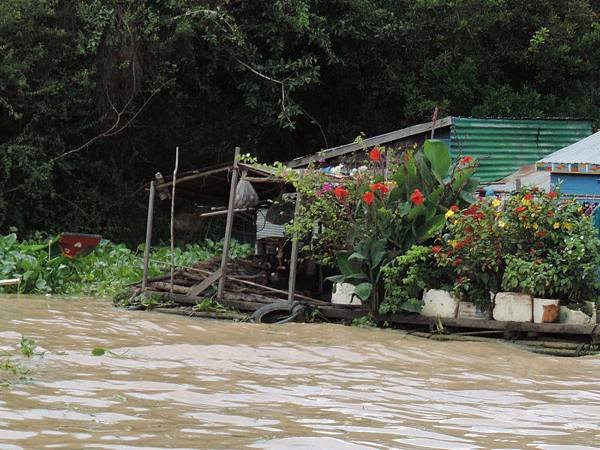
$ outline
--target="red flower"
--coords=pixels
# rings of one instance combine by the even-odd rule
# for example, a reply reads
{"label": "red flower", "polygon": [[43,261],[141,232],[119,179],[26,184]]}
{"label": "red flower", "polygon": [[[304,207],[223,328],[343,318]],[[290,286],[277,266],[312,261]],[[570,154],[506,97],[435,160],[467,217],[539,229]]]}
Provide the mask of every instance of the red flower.
{"label": "red flower", "polygon": [[459,211],[459,207],[456,205],[452,205],[450,208],[451,211],[455,212],[455,213]]}
{"label": "red flower", "polygon": [[523,199],[529,201],[531,201],[533,199],[533,195],[531,193],[527,193],[529,194],[524,195]]}
{"label": "red flower", "polygon": [[431,249],[432,253],[437,254],[441,252],[442,251],[442,247],[437,245],[432,247]]}
{"label": "red flower", "polygon": [[343,202],[348,196],[349,192],[346,188],[342,186],[337,186],[333,191],[333,192],[335,196],[338,200]]}
{"label": "red flower", "polygon": [[515,211],[518,213],[520,213],[526,210],[526,207],[524,206],[520,206],[515,209]]}
{"label": "red flower", "polygon": [[473,157],[471,156],[465,156],[460,160],[460,164],[466,165],[472,162],[473,161]]}
{"label": "red flower", "polygon": [[379,183],[372,184],[370,188],[372,192],[380,191],[382,194],[385,193],[389,192],[389,188],[383,183],[381,182],[377,182]]}
{"label": "red flower", "polygon": [[373,161],[381,161],[381,154],[380,150],[376,147],[375,147],[370,151],[369,156],[370,160]]}
{"label": "red flower", "polygon": [[557,192],[553,191],[549,191],[551,192],[547,192],[549,193],[547,194],[550,199],[553,199],[557,197],[558,196]]}
{"label": "red flower", "polygon": [[553,217],[554,216],[554,212],[552,210],[548,210],[547,212],[547,216],[549,217]]}
{"label": "red flower", "polygon": [[421,205],[424,202],[425,198],[421,191],[419,189],[415,189],[413,193],[411,194],[410,199],[413,203],[417,206]]}
{"label": "red flower", "polygon": [[453,266],[457,267],[458,266],[463,263],[461,258],[456,258],[453,263]]}
{"label": "red flower", "polygon": [[373,192],[368,191],[363,194],[362,199],[367,205],[369,205],[373,203],[375,197],[373,193]]}
{"label": "red flower", "polygon": [[541,231],[538,231],[537,236],[538,234],[538,237],[542,238],[546,237],[547,233],[547,232],[543,230],[539,230]]}

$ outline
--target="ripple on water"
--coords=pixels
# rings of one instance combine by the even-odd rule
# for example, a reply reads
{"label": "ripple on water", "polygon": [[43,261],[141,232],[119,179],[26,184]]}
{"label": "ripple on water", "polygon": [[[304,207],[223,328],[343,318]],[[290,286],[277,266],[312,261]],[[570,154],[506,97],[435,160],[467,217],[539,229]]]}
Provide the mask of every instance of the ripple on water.
{"label": "ripple on water", "polygon": [[[258,326],[116,310],[106,300],[72,300],[0,297],[0,352],[17,352],[21,334],[34,338],[48,353],[27,362],[33,367],[32,380],[0,388],[0,448],[49,448],[53,447],[118,449],[165,448],[224,448],[297,449],[434,448],[447,449],[502,448],[583,449],[600,440],[600,358],[564,359],[535,355],[500,344],[426,341],[389,330],[374,330],[328,325]],[[90,354],[94,346],[112,350],[98,358]]]}

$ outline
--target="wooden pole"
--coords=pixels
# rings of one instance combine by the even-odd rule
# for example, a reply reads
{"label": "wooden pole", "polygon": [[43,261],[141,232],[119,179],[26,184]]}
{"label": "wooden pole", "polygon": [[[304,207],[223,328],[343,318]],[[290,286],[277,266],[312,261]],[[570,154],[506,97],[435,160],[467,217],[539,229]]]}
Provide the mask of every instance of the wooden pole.
{"label": "wooden pole", "polygon": [[228,209],[222,256],[221,265],[221,276],[219,280],[218,291],[218,298],[222,299],[224,294],[226,275],[226,270],[232,231],[234,215],[234,208],[237,184],[238,176],[238,161],[241,148],[237,147],[235,149],[229,196]]}
{"label": "wooden pole", "polygon": [[170,224],[171,246],[171,266],[170,275],[171,293],[173,293],[174,277],[174,266],[175,268],[174,260],[175,256],[174,241],[174,221],[175,199],[175,195],[177,175],[178,170],[179,158],[179,147],[176,147],[175,161],[175,165],[173,175],[172,193],[171,200],[171,211]]}
{"label": "wooden pole", "polygon": [[[293,302],[294,300],[297,270],[298,248],[299,241],[299,237],[296,231],[293,236],[291,254],[290,270],[289,274],[288,289],[288,301]],[[297,190],[296,195],[295,209],[294,216],[294,221],[298,217],[300,209],[301,195]]]}
{"label": "wooden pole", "polygon": [[150,187],[148,209],[147,221],[146,238],[145,244],[144,255],[142,287],[142,292],[146,291],[148,280],[149,262],[152,232],[153,222],[153,217],[155,194],[155,182],[151,180]]}
{"label": "wooden pole", "polygon": [[438,111],[438,107],[436,106],[433,113],[432,119],[431,134],[430,139],[434,139],[435,133],[435,127],[437,119]]}

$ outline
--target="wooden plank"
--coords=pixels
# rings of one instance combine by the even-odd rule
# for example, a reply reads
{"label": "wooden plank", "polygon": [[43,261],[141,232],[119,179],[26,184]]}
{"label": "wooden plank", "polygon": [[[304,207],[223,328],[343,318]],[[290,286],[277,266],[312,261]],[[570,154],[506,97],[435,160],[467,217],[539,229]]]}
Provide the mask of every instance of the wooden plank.
{"label": "wooden plank", "polygon": [[20,282],[20,278],[15,278],[13,279],[8,279],[0,280],[0,286],[18,285]]}
{"label": "wooden plank", "polygon": [[[180,183],[187,181],[205,177],[218,173],[231,170],[231,166],[223,166],[225,167],[216,168],[214,169],[183,176],[178,179],[177,182]],[[172,186],[173,182],[169,181],[162,184],[157,185],[157,189],[164,189]]]}
{"label": "wooden plank", "polygon": [[[600,335],[600,327],[595,324],[581,325],[554,323],[508,322],[488,320],[446,318],[438,318],[415,315],[392,314],[388,315],[375,314],[374,319],[378,321],[386,321],[391,324],[408,325],[421,325],[425,326],[430,325],[434,326],[440,322],[444,327],[455,328],[464,328],[484,330],[508,330],[518,332],[535,332],[549,334],[582,335]],[[327,318],[336,319],[347,319],[349,320],[367,315],[365,311],[356,308],[340,307],[319,307],[319,311]]]}
{"label": "wooden plank", "polygon": [[447,126],[452,124],[452,117],[447,117],[437,121],[420,124],[394,131],[384,134],[365,139],[360,143],[352,143],[324,150],[320,152],[291,160],[286,165],[291,168],[296,168],[308,165],[310,162],[314,162],[323,159],[327,160],[333,158],[357,151],[370,146],[386,144],[386,143],[424,133],[430,131],[433,127],[438,128]]}
{"label": "wooden plank", "polygon": [[143,267],[142,290],[146,290],[148,281],[149,262],[151,243],[153,223],[154,204],[156,191],[155,186],[155,182],[151,181],[150,185],[149,200],[147,218],[146,238],[144,252]]}
{"label": "wooden plank", "polygon": [[[200,218],[216,216],[224,215],[228,214],[229,210],[225,209],[224,210],[212,211],[200,214],[196,217]],[[234,209],[233,213],[243,212],[254,211],[254,208],[243,208],[239,209]]]}
{"label": "wooden plank", "polygon": [[229,256],[229,250],[233,225],[234,215],[234,207],[238,176],[239,175],[238,168],[238,163],[240,152],[240,148],[236,146],[234,154],[233,168],[230,187],[226,225],[223,248],[221,263],[221,267],[222,275],[219,280],[218,291],[217,298],[222,299],[225,287],[227,263]]}
{"label": "wooden plank", "polygon": [[195,285],[189,290],[188,295],[193,296],[197,296],[202,293],[215,282],[221,278],[222,273],[222,269],[220,268],[214,272],[210,275],[206,277],[203,281]]}

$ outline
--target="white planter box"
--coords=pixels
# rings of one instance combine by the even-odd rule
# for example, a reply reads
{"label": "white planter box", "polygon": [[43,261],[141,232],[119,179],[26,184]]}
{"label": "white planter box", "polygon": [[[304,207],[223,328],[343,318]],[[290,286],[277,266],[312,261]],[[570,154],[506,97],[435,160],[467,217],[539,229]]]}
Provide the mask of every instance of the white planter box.
{"label": "white planter box", "polygon": [[533,307],[532,296],[525,294],[510,292],[498,292],[495,297],[495,305],[493,311],[493,320],[502,321],[527,322],[531,322],[533,317]]}
{"label": "white planter box", "polygon": [[559,317],[559,300],[553,299],[533,298],[533,319],[535,323],[549,323],[556,322]]}
{"label": "white planter box", "polygon": [[588,307],[592,312],[591,316],[582,311],[576,310],[572,310],[564,306],[560,307],[560,323],[578,325],[597,324],[597,318],[594,304],[592,302],[588,302]]}
{"label": "white planter box", "polygon": [[432,289],[424,292],[423,297],[424,304],[420,313],[422,316],[448,318],[455,318],[457,314],[459,302],[449,291],[439,290]]}
{"label": "white planter box", "polygon": [[460,301],[458,309],[458,313],[457,317],[462,319],[483,320],[489,320],[491,315],[490,316],[490,311],[487,311],[480,308],[473,303],[472,302]]}
{"label": "white planter box", "polygon": [[361,300],[357,296],[353,295],[355,291],[355,286],[351,284],[347,283],[334,283],[334,292],[332,293],[331,302],[334,304],[344,304],[361,305]]}

